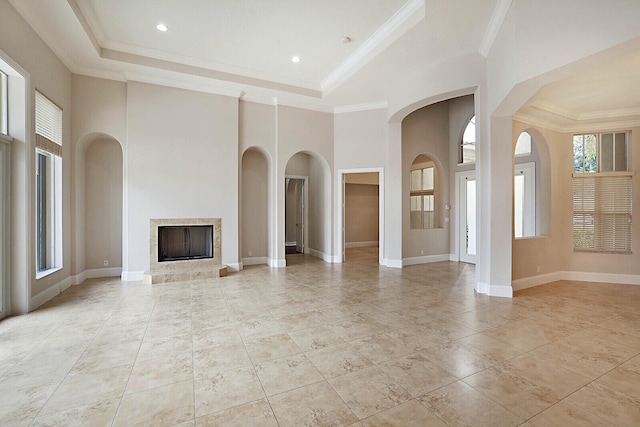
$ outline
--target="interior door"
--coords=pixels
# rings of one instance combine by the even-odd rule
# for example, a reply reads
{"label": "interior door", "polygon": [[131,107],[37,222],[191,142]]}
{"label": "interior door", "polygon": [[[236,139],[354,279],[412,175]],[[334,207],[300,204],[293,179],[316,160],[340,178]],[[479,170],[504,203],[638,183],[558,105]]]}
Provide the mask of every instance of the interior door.
{"label": "interior door", "polygon": [[476,220],[476,182],[475,173],[461,174],[459,180],[460,202],[459,216],[460,214],[459,225],[459,235],[460,261],[474,264],[476,263],[477,245],[476,239],[477,235]]}

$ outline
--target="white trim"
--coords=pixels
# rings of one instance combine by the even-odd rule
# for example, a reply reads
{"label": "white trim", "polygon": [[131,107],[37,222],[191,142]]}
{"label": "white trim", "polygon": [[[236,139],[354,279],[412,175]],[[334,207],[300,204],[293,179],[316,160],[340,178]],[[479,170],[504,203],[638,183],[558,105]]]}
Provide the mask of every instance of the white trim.
{"label": "white trim", "polygon": [[143,271],[123,271],[121,276],[121,280],[126,281],[142,281],[144,280],[145,272]]}
{"label": "white trim", "polygon": [[269,267],[278,268],[282,268],[286,267],[286,259],[276,259],[270,258],[269,257],[268,262]]}
{"label": "white trim", "polygon": [[386,266],[392,268],[402,268],[403,266],[403,260],[387,259],[386,260]]}
{"label": "white trim", "polygon": [[332,256],[321,251],[313,249],[309,249],[309,255],[319,258],[326,262],[330,263],[334,262]]}
{"label": "white trim", "polygon": [[475,291],[480,294],[485,294],[489,295],[490,289],[490,288],[489,284],[482,282],[477,282],[475,287]]}
{"label": "white trim", "polygon": [[449,261],[455,262],[459,262],[459,257],[458,255],[454,253],[450,253],[449,256]]}
{"label": "white trim", "polygon": [[30,298],[29,303],[29,312],[33,311],[56,296],[70,287],[73,283],[72,277],[68,277],[42,291],[36,295]]}
{"label": "white trim", "polygon": [[488,295],[494,297],[499,297],[512,298],[513,296],[513,290],[512,286],[506,285],[490,285]]}
{"label": "white trim", "polygon": [[373,102],[369,103],[340,106],[335,107],[333,111],[335,114],[339,114],[364,111],[380,109],[384,109],[388,108],[388,101],[381,101],[379,102]]}
{"label": "white trim", "polygon": [[351,248],[370,247],[376,247],[379,245],[379,241],[362,241],[358,242],[345,242],[345,248]]}
{"label": "white trim", "polygon": [[[335,262],[344,262],[343,256],[343,245],[345,233],[344,226],[344,211],[343,207],[345,194],[344,193],[344,178],[346,174],[359,173],[378,173],[379,219],[379,227],[378,234],[379,238],[378,245],[379,248],[378,261],[380,265],[388,265],[389,260],[385,260],[384,256],[385,238],[385,184],[384,167],[378,167],[376,168],[358,168],[338,169],[336,181],[337,193],[337,199],[335,208],[337,211],[338,220],[336,223],[337,229],[335,230],[337,234],[335,249],[336,256],[339,260]],[[345,241],[344,247],[348,247]]]}
{"label": "white trim", "polygon": [[225,266],[230,270],[236,272],[242,271],[243,269],[243,264],[242,262],[238,262],[236,263],[224,263]]}
{"label": "white trim", "polygon": [[266,257],[252,257],[242,258],[242,264],[245,266],[254,265],[269,264],[268,257],[264,256]]}
{"label": "white trim", "polygon": [[389,46],[404,34],[418,22],[424,18],[426,11],[425,0],[410,0],[402,7],[374,33],[363,43],[344,61],[327,76],[321,83],[321,90],[325,96],[329,93],[366,64],[375,56],[375,54]]}
{"label": "white trim", "polygon": [[512,287],[514,291],[521,290],[549,283],[563,279],[563,275],[562,272],[554,272],[518,279],[512,281]]}
{"label": "white trim", "polygon": [[640,285],[640,275],[590,272],[572,271],[561,271],[523,278],[512,281],[512,286],[514,290],[521,290],[562,280],[587,282],[598,283],[619,284]]}
{"label": "white trim", "polygon": [[432,263],[445,261],[449,261],[450,257],[450,254],[441,254],[437,255],[432,255],[415,257],[407,258],[403,258],[402,262],[403,266],[415,265],[422,264]]}
{"label": "white trim", "polygon": [[485,57],[487,57],[507,14],[513,0],[499,0],[495,6],[488,26],[480,45],[479,52]]}

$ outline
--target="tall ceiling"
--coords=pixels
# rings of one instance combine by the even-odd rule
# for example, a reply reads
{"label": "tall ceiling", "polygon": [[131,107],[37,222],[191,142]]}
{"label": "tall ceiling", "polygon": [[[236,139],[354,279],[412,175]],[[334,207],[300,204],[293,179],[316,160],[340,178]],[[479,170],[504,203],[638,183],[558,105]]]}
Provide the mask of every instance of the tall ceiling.
{"label": "tall ceiling", "polygon": [[[332,112],[350,106],[382,105],[390,97],[391,85],[406,73],[424,65],[441,63],[448,59],[476,52],[486,55],[497,29],[512,0],[119,0],[9,0],[12,4],[73,73],[119,80],[147,82],[229,95],[259,102],[275,102]],[[605,110],[640,118],[640,100],[629,95],[628,84],[638,87],[640,55],[635,55],[618,64],[608,64],[543,88],[520,112],[523,118],[537,116],[562,126],[603,116]],[[631,67],[632,71],[622,76],[620,66]],[[163,33],[155,27],[161,23],[169,28]],[[299,63],[291,62],[294,56],[300,57]],[[585,100],[585,86],[590,89]]]}

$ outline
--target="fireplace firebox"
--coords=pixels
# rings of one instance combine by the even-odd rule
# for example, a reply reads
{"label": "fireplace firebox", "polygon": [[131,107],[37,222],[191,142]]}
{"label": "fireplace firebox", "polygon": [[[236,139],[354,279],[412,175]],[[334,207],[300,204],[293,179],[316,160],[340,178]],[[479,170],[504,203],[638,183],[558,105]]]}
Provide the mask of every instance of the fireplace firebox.
{"label": "fireplace firebox", "polygon": [[158,227],[158,262],[214,258],[214,252],[213,225],[191,225],[189,226],[162,226]]}

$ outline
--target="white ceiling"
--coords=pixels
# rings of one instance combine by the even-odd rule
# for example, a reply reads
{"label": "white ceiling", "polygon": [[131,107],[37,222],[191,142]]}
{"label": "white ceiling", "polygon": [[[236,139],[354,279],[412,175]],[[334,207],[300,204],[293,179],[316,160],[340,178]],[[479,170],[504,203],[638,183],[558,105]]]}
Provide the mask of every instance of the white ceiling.
{"label": "white ceiling", "polygon": [[[275,102],[328,111],[355,105],[381,105],[388,100],[392,84],[407,72],[430,63],[440,63],[447,59],[475,52],[485,53],[492,40],[496,24],[513,0],[46,0],[9,0],[73,73],[120,80],[132,80],[225,94],[259,102]],[[538,117],[562,127],[599,118],[624,115],[640,118],[640,97],[634,97],[628,87],[640,87],[639,54],[544,87],[519,112],[520,117]],[[170,29],[163,33],[154,28],[160,22]],[[295,54],[302,59],[297,65],[290,60]],[[343,44],[343,37],[349,37],[351,42]]]}

